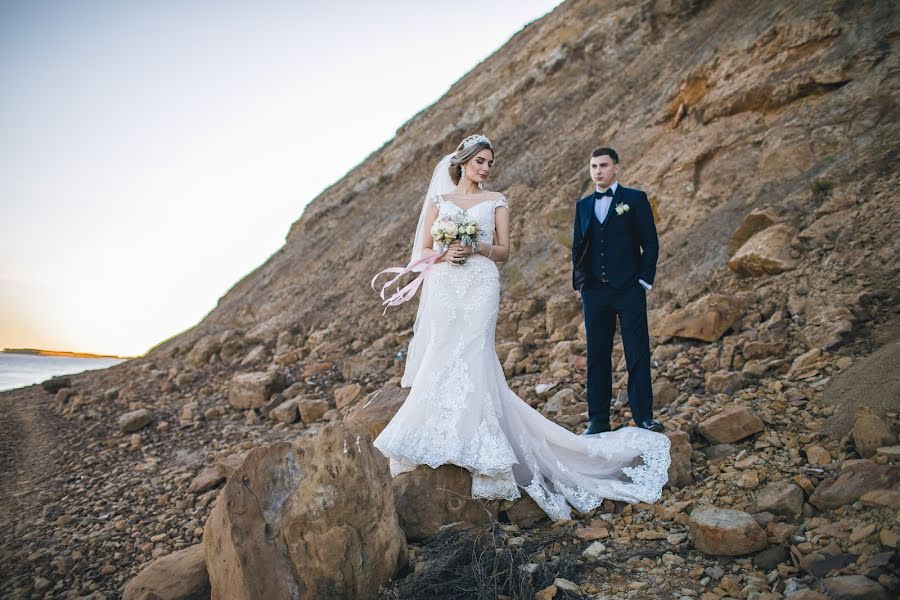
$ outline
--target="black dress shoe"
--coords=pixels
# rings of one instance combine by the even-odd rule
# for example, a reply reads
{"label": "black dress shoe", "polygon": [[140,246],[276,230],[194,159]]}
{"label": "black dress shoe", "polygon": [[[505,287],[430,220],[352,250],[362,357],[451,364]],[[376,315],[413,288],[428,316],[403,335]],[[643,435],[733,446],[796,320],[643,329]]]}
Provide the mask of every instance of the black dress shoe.
{"label": "black dress shoe", "polygon": [[652,419],[648,419],[640,423],[639,426],[650,431],[660,433],[664,432],[664,427],[661,423],[657,421]]}
{"label": "black dress shoe", "polygon": [[609,422],[594,421],[590,421],[588,426],[585,430],[582,435],[592,435],[611,431],[611,428]]}

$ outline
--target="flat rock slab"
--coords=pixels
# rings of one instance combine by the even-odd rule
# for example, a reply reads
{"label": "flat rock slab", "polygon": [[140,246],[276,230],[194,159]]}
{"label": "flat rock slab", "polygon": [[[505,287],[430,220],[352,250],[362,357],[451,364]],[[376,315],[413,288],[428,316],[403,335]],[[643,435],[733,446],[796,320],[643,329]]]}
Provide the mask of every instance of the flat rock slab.
{"label": "flat rock slab", "polygon": [[812,560],[807,563],[802,565],[807,572],[815,577],[820,578],[824,577],[830,572],[839,570],[855,562],[860,556],[856,554],[838,554],[834,555]]}
{"label": "flat rock slab", "polygon": [[188,493],[199,494],[214,488],[227,479],[225,473],[217,464],[205,466],[190,483],[188,489]]}
{"label": "flat rock slab", "polygon": [[122,600],[146,600],[150,599],[169,600],[204,600],[210,598],[210,584],[205,561],[203,544],[201,543],[173,553],[153,561],[125,585],[122,592]]}
{"label": "flat rock slab", "polygon": [[885,588],[878,583],[864,576],[857,575],[841,576],[824,579],[824,585],[828,597],[833,600],[889,600],[890,596]]}
{"label": "flat rock slab", "polygon": [[692,541],[701,552],[716,556],[740,556],[761,550],[766,547],[766,534],[749,513],[741,511],[711,508],[697,508],[692,512],[688,523]]}
{"label": "flat rock slab", "polygon": [[767,512],[777,515],[792,517],[798,516],[802,511],[804,500],[803,490],[797,485],[788,481],[783,480],[768,484],[758,492],[750,511],[752,513]]}
{"label": "flat rock slab", "polygon": [[148,409],[139,409],[122,414],[118,419],[117,423],[120,430],[124,433],[130,433],[138,431],[153,421],[153,415]]}
{"label": "flat rock slab", "polygon": [[748,408],[741,406],[731,406],[699,423],[698,430],[711,444],[727,444],[737,441],[754,434],[764,431],[765,427],[761,419]]}
{"label": "flat rock slab", "polygon": [[681,309],[676,310],[651,323],[651,335],[658,336],[670,336],[694,339],[710,342],[716,341],[743,315],[745,308],[744,302],[736,297],[722,294],[710,294],[702,297]]}

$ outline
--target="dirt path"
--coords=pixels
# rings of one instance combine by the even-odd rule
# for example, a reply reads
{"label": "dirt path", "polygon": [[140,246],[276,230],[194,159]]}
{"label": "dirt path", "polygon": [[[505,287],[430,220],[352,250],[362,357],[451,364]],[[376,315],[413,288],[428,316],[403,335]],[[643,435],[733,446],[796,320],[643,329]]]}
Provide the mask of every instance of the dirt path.
{"label": "dirt path", "polygon": [[[215,456],[226,455],[295,434],[291,429],[274,430],[269,420],[246,424],[243,413],[231,413],[217,419],[185,424],[179,422],[178,407],[161,402],[147,403],[154,415],[153,422],[136,434],[124,434],[118,430],[117,418],[129,409],[129,401],[106,397],[96,390],[109,390],[108,372],[93,372],[71,377],[73,393],[81,399],[74,410],[72,400],[62,412],[51,394],[36,386],[0,393],[0,599],[48,598],[119,599],[123,585],[153,559],[202,541],[202,530],[218,489],[195,494],[186,491],[191,480]],[[157,399],[156,391],[137,386],[132,388],[133,397]]]}
{"label": "dirt path", "polygon": [[[64,444],[61,435],[65,430],[65,422],[49,410],[50,398],[45,392],[31,393],[24,391],[11,395],[0,395],[0,488],[5,492],[0,498],[0,524],[21,523],[23,516],[33,517],[35,509],[44,505],[50,495],[51,485],[59,470],[60,449]],[[4,526],[3,542],[8,532]]]}
{"label": "dirt path", "polygon": [[67,428],[63,420],[50,410],[51,397],[38,387],[33,387],[0,394],[0,491],[0,545],[0,589],[5,593],[13,591],[8,587],[11,581],[31,576],[31,560],[40,558],[24,552],[27,540],[39,528],[47,523],[47,517],[58,500],[61,450],[66,444],[63,435]]}

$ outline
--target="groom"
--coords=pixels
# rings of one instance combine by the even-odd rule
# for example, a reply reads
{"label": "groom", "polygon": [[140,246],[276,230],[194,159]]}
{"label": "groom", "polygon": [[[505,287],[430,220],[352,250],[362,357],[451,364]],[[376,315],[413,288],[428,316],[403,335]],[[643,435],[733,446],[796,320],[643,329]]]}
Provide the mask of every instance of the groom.
{"label": "groom", "polygon": [[577,202],[575,214],[572,251],[574,289],[581,292],[587,340],[587,392],[590,422],[584,434],[589,435],[610,431],[610,407],[612,392],[611,358],[617,317],[621,325],[628,376],[628,395],[633,418],[639,427],[661,433],[664,427],[652,418],[652,397],[646,293],[653,285],[658,255],[658,240],[651,208],[645,192],[620,186],[617,181],[619,156],[613,148],[601,147],[591,153],[590,172],[597,191]]}

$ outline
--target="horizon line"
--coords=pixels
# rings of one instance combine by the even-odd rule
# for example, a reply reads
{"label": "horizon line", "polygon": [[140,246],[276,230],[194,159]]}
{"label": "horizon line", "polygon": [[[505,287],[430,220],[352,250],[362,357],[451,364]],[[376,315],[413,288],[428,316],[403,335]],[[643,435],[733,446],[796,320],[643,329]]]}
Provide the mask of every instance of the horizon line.
{"label": "horizon line", "polygon": [[141,355],[135,356],[125,356],[109,354],[100,354],[84,352],[77,352],[57,350],[52,350],[32,348],[3,348],[0,353],[9,354],[17,354],[79,358],[110,358],[126,360],[130,360],[141,357]]}

